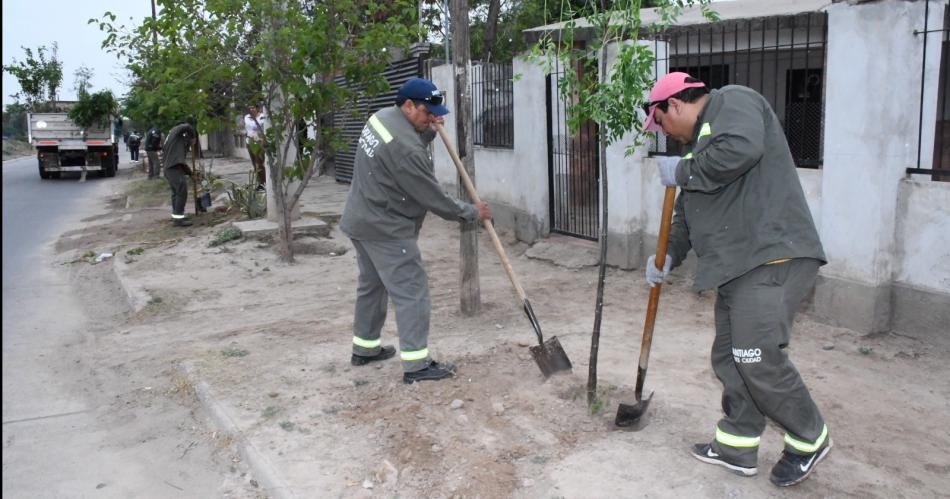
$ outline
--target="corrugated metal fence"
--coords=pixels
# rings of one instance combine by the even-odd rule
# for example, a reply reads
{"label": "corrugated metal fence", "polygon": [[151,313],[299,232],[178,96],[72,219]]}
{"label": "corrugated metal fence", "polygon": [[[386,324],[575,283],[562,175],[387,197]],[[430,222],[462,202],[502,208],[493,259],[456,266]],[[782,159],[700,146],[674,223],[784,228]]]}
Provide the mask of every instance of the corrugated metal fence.
{"label": "corrugated metal fence", "polygon": [[361,97],[353,108],[346,112],[339,112],[334,115],[333,126],[342,133],[346,145],[342,151],[337,152],[334,158],[335,178],[338,182],[351,183],[357,143],[362,129],[369,117],[378,110],[393,105],[399,88],[404,82],[414,77],[424,77],[425,71],[425,58],[417,57],[395,62],[388,67],[383,74],[390,85],[390,91],[371,97]]}

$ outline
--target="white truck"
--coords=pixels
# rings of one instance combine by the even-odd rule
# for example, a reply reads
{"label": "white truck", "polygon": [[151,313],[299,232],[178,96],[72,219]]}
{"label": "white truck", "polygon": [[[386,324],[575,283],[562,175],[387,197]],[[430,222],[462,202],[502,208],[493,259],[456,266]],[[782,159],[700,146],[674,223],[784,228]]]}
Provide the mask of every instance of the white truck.
{"label": "white truck", "polygon": [[43,179],[58,178],[62,172],[98,171],[100,176],[111,177],[115,176],[118,165],[118,150],[117,139],[110,121],[105,127],[84,129],[72,122],[64,111],[55,113],[29,113],[29,141],[37,152],[39,176]]}

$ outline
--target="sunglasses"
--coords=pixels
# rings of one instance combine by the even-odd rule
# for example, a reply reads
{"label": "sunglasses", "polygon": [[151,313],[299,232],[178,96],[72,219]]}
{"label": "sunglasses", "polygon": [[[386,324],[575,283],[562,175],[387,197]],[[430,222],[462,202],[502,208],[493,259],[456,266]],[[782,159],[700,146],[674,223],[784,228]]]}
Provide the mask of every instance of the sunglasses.
{"label": "sunglasses", "polygon": [[650,111],[653,106],[658,106],[660,110],[666,113],[668,110],[668,98],[661,100],[657,101],[649,102],[643,105],[642,108],[645,114],[648,115],[650,114]]}
{"label": "sunglasses", "polygon": [[413,98],[413,100],[418,101],[429,103],[435,105],[442,105],[444,98],[444,94],[440,93],[440,94],[430,96],[423,98]]}

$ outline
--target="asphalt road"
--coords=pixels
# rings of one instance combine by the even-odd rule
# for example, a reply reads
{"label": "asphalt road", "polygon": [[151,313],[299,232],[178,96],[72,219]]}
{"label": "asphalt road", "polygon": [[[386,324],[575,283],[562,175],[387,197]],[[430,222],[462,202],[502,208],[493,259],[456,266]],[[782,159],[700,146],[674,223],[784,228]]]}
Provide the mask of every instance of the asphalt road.
{"label": "asphalt road", "polygon": [[[59,179],[40,180],[33,157],[2,164],[3,201],[2,390],[2,485],[4,497],[43,498],[106,497],[214,497],[222,485],[222,475],[201,455],[178,460],[168,457],[180,440],[174,427],[180,420],[147,413],[125,413],[113,403],[129,391],[105,376],[92,374],[99,368],[88,361],[97,341],[90,330],[101,326],[104,319],[85,309],[63,267],[52,251],[56,237],[102,208],[102,198],[122,177],[103,178],[93,175],[80,184],[78,176]],[[131,168],[125,151],[120,168]]]}

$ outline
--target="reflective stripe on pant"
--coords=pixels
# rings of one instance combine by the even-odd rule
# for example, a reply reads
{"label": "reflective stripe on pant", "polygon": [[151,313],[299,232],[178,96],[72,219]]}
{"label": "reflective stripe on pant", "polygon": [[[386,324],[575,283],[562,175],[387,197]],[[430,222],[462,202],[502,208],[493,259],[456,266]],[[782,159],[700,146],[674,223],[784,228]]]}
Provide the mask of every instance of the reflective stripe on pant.
{"label": "reflective stripe on pant", "polygon": [[[814,285],[819,265],[816,259],[800,258],[778,264],[761,266],[718,288],[715,310],[716,337],[713,343],[711,359],[716,376],[723,384],[722,408],[725,415],[717,425],[717,443],[723,454],[741,465],[754,465],[757,457],[757,438],[764,430],[767,417],[779,424],[793,437],[793,441],[822,445],[825,437],[824,422],[804,383],[786,352],[795,313]],[[755,438],[755,445],[743,446],[735,442],[752,442]],[[786,448],[795,452],[803,452],[787,443]]]}
{"label": "reflective stripe on pant", "polygon": [[380,351],[380,333],[386,317],[388,300],[391,296],[395,308],[400,354],[404,371],[409,372],[424,369],[431,361],[428,354],[427,343],[431,308],[427,277],[416,240],[376,241],[351,240],[356,250],[359,273],[353,332],[354,336],[353,353],[359,355],[374,355]]}
{"label": "reflective stripe on pant", "polygon": [[184,215],[188,192],[188,185],[187,174],[184,168],[180,164],[165,168],[165,176],[169,183],[171,191],[172,213],[173,218],[182,218]]}

